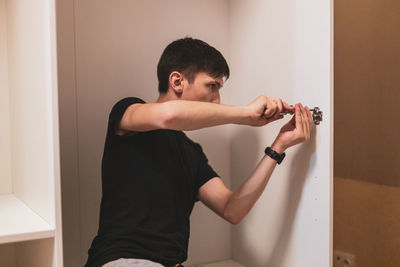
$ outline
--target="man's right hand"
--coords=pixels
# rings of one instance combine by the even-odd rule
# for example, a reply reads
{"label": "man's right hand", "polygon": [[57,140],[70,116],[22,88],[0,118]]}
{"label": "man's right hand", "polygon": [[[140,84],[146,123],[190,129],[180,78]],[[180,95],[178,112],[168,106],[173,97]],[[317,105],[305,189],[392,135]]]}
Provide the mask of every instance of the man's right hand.
{"label": "man's right hand", "polygon": [[246,109],[249,115],[249,118],[246,124],[252,126],[263,126],[273,121],[284,118],[282,114],[290,113],[294,113],[294,107],[292,107],[288,104],[279,98],[272,98],[262,95],[258,96],[253,102],[246,106]]}

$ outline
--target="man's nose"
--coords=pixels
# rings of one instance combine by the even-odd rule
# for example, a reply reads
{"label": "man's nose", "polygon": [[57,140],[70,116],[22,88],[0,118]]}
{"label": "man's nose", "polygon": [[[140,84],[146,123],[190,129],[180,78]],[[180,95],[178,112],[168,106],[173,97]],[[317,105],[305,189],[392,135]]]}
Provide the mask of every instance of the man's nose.
{"label": "man's nose", "polygon": [[212,102],[215,103],[220,104],[220,96],[219,91],[216,95],[215,97],[214,95],[214,98]]}

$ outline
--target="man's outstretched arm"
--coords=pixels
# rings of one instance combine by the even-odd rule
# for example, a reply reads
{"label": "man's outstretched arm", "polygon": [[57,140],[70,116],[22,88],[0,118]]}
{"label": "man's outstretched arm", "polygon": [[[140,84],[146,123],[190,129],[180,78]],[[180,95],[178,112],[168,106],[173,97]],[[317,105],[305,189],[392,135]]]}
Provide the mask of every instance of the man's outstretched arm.
{"label": "man's outstretched arm", "polygon": [[191,130],[231,123],[255,126],[262,126],[272,121],[282,118],[281,113],[291,112],[292,108],[280,99],[271,98],[261,95],[254,100],[253,102],[246,106],[232,106],[207,102],[184,100],[174,100],[158,103],[133,104],[127,108],[121,120],[117,130],[122,131],[148,131],[156,129]]}

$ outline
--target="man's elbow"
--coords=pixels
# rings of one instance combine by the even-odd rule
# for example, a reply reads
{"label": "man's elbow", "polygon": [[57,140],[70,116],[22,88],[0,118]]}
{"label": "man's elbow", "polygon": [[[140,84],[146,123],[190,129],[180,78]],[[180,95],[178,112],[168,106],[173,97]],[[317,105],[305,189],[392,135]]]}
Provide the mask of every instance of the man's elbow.
{"label": "man's elbow", "polygon": [[240,223],[242,221],[239,219],[231,219],[229,222],[234,225],[236,225]]}
{"label": "man's elbow", "polygon": [[161,119],[160,126],[163,129],[174,129],[175,115],[176,114],[170,113],[164,113]]}
{"label": "man's elbow", "polygon": [[234,225],[236,225],[240,223],[241,221],[242,220],[238,218],[233,216],[226,215],[224,216],[225,220]]}
{"label": "man's elbow", "polygon": [[162,129],[173,129],[173,125],[175,124],[176,119],[176,115],[173,109],[169,103],[167,102],[166,102],[162,104],[160,108],[161,109],[160,113],[161,115],[159,118],[159,127]]}
{"label": "man's elbow", "polygon": [[236,225],[240,223],[242,221],[240,220],[231,220],[230,223],[234,225]]}

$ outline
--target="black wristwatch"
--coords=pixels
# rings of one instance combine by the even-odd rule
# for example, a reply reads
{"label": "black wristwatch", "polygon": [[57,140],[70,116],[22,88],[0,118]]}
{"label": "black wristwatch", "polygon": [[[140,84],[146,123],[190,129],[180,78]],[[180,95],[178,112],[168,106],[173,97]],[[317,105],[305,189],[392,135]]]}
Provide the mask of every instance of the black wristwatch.
{"label": "black wristwatch", "polygon": [[284,153],[280,154],[273,150],[269,147],[267,147],[264,152],[266,152],[264,153],[273,159],[276,160],[278,164],[280,164],[284,158],[286,154]]}

